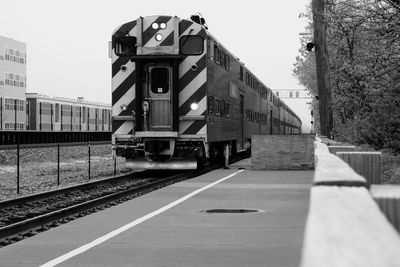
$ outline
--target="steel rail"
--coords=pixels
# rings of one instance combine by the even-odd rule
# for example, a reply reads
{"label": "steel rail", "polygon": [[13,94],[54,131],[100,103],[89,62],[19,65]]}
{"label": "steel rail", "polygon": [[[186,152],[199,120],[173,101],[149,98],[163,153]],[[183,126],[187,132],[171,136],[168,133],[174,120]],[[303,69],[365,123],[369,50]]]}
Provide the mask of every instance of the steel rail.
{"label": "steel rail", "polygon": [[30,202],[37,201],[59,195],[64,194],[71,192],[90,188],[91,187],[100,186],[107,183],[118,182],[123,180],[134,179],[140,179],[146,172],[131,172],[123,174],[97,180],[91,181],[80,184],[56,189],[29,195],[7,200],[0,201],[0,210],[6,209],[20,204]]}
{"label": "steel rail", "polygon": [[[122,200],[127,200],[151,191],[157,190],[157,189],[179,181],[191,178],[199,174],[199,172],[191,171],[169,177],[143,185],[107,195],[64,208],[41,215],[5,226],[0,228],[0,242],[6,243],[14,238],[21,239],[21,236],[26,235],[33,235],[36,231],[40,231],[40,229],[44,229],[51,224],[58,223],[62,220],[68,219],[69,220],[73,217],[77,217],[88,212],[92,212],[96,209],[109,205]],[[205,170],[200,173],[203,173],[211,170]]]}

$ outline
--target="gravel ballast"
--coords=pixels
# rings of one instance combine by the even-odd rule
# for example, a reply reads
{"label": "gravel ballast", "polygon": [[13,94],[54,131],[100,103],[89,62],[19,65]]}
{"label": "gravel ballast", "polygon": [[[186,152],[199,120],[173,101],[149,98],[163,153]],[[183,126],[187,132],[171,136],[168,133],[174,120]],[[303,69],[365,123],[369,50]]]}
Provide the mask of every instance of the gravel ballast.
{"label": "gravel ballast", "polygon": [[[70,147],[60,147],[60,187],[57,186],[57,179],[58,175],[57,166],[57,147],[35,148],[25,148],[20,150],[19,194],[17,194],[17,150],[0,150],[0,201],[17,197],[87,182],[89,179],[89,155],[88,146],[72,146]],[[90,145],[90,180],[97,180],[114,175],[114,160],[112,157],[112,149],[111,145]],[[131,171],[125,167],[125,158],[117,158],[116,171],[117,174]]]}

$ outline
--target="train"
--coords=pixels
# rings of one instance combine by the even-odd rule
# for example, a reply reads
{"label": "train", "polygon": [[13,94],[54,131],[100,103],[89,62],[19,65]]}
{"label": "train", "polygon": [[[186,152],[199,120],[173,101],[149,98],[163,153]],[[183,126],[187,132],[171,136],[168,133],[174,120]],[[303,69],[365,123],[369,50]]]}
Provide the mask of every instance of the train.
{"label": "train", "polygon": [[84,131],[90,131],[94,132],[101,131],[111,131],[111,108],[109,105],[95,102],[86,101],[81,97],[73,99],[58,97],[51,97],[46,95],[35,93],[26,93],[26,130],[53,131],[73,131],[77,132]]}
{"label": "train", "polygon": [[202,169],[207,162],[213,162],[222,159],[227,146],[231,155],[249,149],[252,135],[300,134],[302,122],[298,116],[265,85],[234,55],[208,31],[208,27],[203,17],[197,14],[187,19],[182,19],[176,16],[144,16],[126,23],[116,28],[112,34],[109,50],[109,56],[112,62],[112,143],[115,156],[126,157],[126,166],[136,169]]}

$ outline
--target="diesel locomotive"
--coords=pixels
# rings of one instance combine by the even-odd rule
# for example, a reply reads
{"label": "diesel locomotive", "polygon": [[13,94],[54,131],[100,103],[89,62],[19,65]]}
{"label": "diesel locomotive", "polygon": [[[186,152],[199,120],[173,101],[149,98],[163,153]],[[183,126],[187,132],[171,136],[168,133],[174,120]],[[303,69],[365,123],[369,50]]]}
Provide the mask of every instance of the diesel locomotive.
{"label": "diesel locomotive", "polygon": [[249,149],[251,135],[281,134],[301,134],[301,121],[298,116],[252,73],[249,69],[209,32],[204,19],[199,15],[195,15],[186,20],[175,16],[150,16],[142,17],[119,26],[113,33],[110,45],[110,57],[112,61],[112,138],[113,150],[115,154],[126,158],[127,167],[144,169],[194,169],[203,167],[206,161],[215,161],[222,157],[225,145],[229,145],[232,154]]}

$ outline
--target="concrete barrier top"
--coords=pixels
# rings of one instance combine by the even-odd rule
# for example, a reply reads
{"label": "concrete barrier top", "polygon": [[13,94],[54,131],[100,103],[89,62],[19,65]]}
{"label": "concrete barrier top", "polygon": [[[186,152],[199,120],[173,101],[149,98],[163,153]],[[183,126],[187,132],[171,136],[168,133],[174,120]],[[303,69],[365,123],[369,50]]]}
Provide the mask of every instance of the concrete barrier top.
{"label": "concrete barrier top", "polygon": [[400,266],[400,259],[398,256],[400,249],[400,239],[398,234],[394,228],[387,220],[371,197],[367,189],[362,187],[314,186],[311,190],[310,208],[305,231],[301,267],[391,267]]}
{"label": "concrete barrier top", "polygon": [[[398,233],[381,211],[368,190],[365,178],[357,174],[351,167],[338,157],[330,153],[328,147],[317,140],[315,144],[315,153],[316,167],[314,177],[314,185],[311,190],[310,206],[305,231],[301,267],[396,267],[400,266],[400,260],[398,256],[400,249],[400,237]],[[387,194],[383,187],[372,186],[374,195]],[[393,195],[400,196],[400,187],[392,187]]]}
{"label": "concrete barrier top", "polygon": [[316,165],[314,177],[314,184],[319,185],[329,185],[359,185],[363,186],[368,187],[368,184],[365,178],[356,173],[352,168],[342,160],[329,152],[329,148],[324,144],[320,142],[316,141],[315,144],[315,155]]}
{"label": "concrete barrier top", "polygon": [[400,185],[396,185],[386,184],[384,185],[371,185],[370,191],[372,196],[375,198],[396,198],[400,199]]}
{"label": "concrete barrier top", "polygon": [[346,151],[342,152],[337,152],[337,154],[351,154],[358,155],[362,154],[371,155],[381,155],[381,152],[371,151]]}

